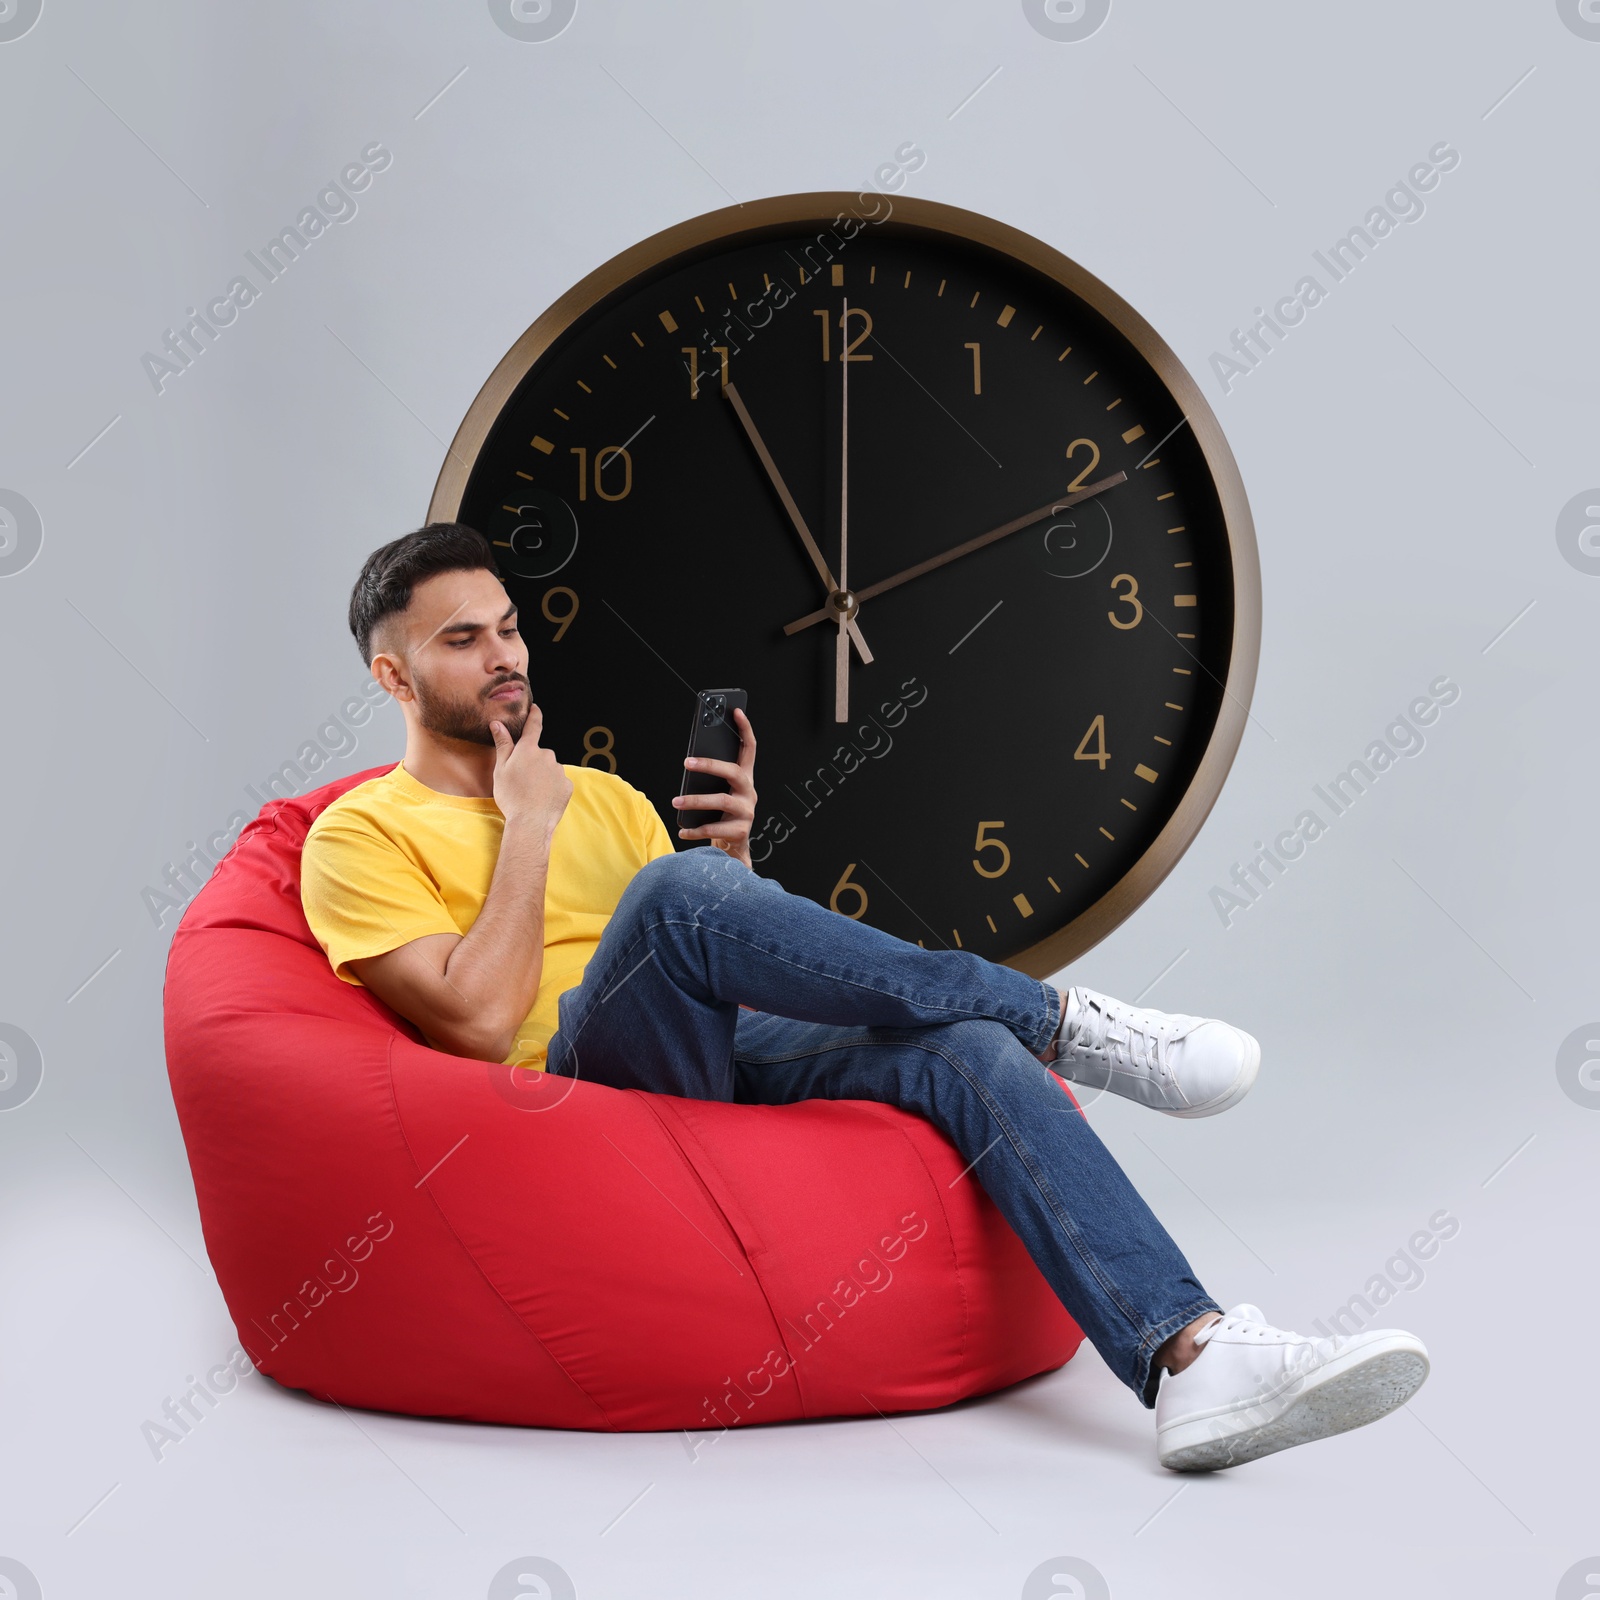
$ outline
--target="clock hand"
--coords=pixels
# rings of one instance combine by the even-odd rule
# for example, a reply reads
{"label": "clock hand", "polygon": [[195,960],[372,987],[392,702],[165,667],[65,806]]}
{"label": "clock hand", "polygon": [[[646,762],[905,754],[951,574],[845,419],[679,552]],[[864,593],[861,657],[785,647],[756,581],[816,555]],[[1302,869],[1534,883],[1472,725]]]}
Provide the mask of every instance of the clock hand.
{"label": "clock hand", "polygon": [[[878,582],[855,591],[850,597],[856,605],[996,541],[1070,506],[1078,504],[1125,481],[1128,474],[1119,472],[993,529],[986,533]],[[837,615],[839,608],[831,603],[784,626],[784,632],[789,635]]]}
{"label": "clock hand", "polygon": [[[730,380],[724,391],[817,571],[830,594],[837,593],[839,589],[813,537],[778,468],[734,384]],[[847,624],[849,632],[863,663],[870,663],[874,658],[851,614]]]}
{"label": "clock hand", "polygon": [[[847,335],[841,332],[841,371],[841,446],[840,469],[841,498],[840,515],[840,562],[838,591],[848,595],[848,378],[849,364]],[[838,609],[838,633],[836,649],[836,674],[835,719],[840,724],[848,721],[849,638],[846,630],[855,624],[853,614]],[[842,301],[841,330],[848,329],[848,298]]]}

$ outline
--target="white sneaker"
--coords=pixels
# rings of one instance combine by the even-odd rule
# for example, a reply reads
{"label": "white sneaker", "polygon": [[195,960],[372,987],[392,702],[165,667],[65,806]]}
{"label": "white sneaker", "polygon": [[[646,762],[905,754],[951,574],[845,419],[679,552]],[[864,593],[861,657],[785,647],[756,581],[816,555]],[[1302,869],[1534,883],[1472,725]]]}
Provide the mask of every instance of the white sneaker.
{"label": "white sneaker", "polygon": [[1256,1038],[1219,1020],[1142,1009],[1080,987],[1067,990],[1065,1014],[1057,1039],[1057,1058],[1047,1065],[1079,1086],[1103,1088],[1174,1116],[1192,1118],[1213,1115],[1239,1102],[1256,1080],[1261,1052]]}
{"label": "white sneaker", "polygon": [[1195,1335],[1202,1352],[1179,1375],[1163,1374],[1156,1402],[1158,1456],[1163,1466],[1176,1470],[1203,1471],[1226,1467],[1369,1423],[1407,1403],[1429,1374],[1426,1347],[1414,1335],[1395,1329],[1368,1330],[1351,1336],[1308,1337],[1269,1326],[1256,1306],[1241,1304]]}

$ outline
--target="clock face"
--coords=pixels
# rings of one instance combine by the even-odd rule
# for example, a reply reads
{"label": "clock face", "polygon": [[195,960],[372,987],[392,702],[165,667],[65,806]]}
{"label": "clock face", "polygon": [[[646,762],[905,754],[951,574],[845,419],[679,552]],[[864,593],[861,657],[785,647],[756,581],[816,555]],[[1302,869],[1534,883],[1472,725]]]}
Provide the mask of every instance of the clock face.
{"label": "clock face", "polygon": [[[886,221],[864,221],[857,196],[823,194],[756,202],[673,228],[598,269],[531,328],[485,386],[452,446],[429,516],[468,523],[489,536],[519,616],[546,741],[563,761],[613,769],[652,799],[676,839],[675,795],[698,689],[743,687],[758,742],[755,866],[790,890],[929,948],[963,948],[1044,976],[1092,944],[1149,894],[1199,828],[1237,747],[1254,673],[1259,615],[1253,531],[1233,460],[1199,391],[1150,327],[1097,280],[1028,236],[954,207],[898,200]],[[1031,513],[1037,518],[940,564],[902,575]],[[840,591],[857,596],[843,652],[838,621]]]}

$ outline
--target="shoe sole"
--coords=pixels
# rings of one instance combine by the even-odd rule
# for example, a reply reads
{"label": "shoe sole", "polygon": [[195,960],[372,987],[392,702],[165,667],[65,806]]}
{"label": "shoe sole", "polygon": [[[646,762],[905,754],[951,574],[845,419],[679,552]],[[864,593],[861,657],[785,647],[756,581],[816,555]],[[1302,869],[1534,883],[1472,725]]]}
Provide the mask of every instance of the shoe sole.
{"label": "shoe sole", "polygon": [[1223,1096],[1200,1106],[1182,1109],[1162,1108],[1168,1115],[1188,1119],[1201,1118],[1221,1113],[1238,1103],[1250,1091],[1257,1079],[1260,1062],[1260,1045],[1253,1035],[1239,1031],[1247,1046],[1245,1062],[1236,1081]]}
{"label": "shoe sole", "polygon": [[1229,1430],[1230,1419],[1226,1414],[1175,1425],[1157,1440],[1161,1465],[1176,1471],[1208,1471],[1231,1467],[1291,1447],[1334,1435],[1371,1423],[1408,1403],[1430,1372],[1428,1357],[1418,1341],[1391,1339],[1375,1350],[1351,1352],[1320,1369],[1327,1376],[1283,1402],[1273,1402],[1273,1415],[1252,1425],[1243,1419],[1266,1408],[1250,1405],[1234,1416],[1240,1425]]}

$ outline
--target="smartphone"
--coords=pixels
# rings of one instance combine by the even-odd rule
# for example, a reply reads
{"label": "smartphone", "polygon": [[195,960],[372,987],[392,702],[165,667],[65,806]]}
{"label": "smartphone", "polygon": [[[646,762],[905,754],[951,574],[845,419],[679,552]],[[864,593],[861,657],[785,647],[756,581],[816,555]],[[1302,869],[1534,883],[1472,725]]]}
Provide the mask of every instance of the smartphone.
{"label": "smartphone", "polygon": [[[686,756],[737,762],[744,742],[732,715],[734,709],[747,709],[747,694],[742,688],[702,690],[698,695]],[[685,768],[679,794],[688,795],[728,792],[726,782],[715,774]],[[678,811],[678,827],[695,828],[722,819],[723,811],[683,808]],[[680,841],[684,845],[708,844],[704,838]]]}

